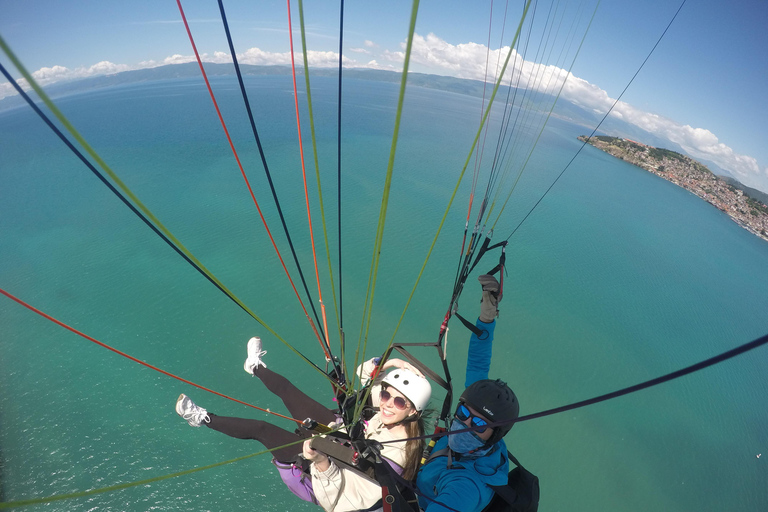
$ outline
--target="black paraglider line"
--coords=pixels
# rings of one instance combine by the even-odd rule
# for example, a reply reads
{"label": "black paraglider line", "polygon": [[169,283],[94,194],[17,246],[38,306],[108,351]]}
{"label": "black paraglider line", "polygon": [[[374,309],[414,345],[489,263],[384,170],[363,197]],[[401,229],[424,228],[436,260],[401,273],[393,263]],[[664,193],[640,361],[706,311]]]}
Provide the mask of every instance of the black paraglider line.
{"label": "black paraglider line", "polygon": [[257,145],[265,173],[278,213],[288,243],[305,291],[317,323],[317,328],[320,332],[322,338],[325,338],[322,322],[320,322],[317,312],[294,247],[274,185],[254,119],[250,103],[247,94],[231,36],[222,0],[218,0],[221,17],[236,73],[253,134]]}
{"label": "black paraglider line", "polygon": [[512,237],[532,213],[559,180],[587,144],[589,139],[594,135],[613,109],[617,104],[631,85],[652,55],[684,6],[687,0],[683,0],[678,9],[642,63],[623,90],[603,117],[567,164],[552,183],[535,203],[520,222],[513,230],[507,239],[508,240]]}
{"label": "black paraglider line", "polygon": [[[647,389],[696,372],[718,364],[762,346],[768,343],[768,333],[766,335],[705,360],[681,369],[628,387],[574,403],[523,416],[511,421],[489,423],[488,426],[493,427],[535,419],[588,406]],[[32,108],[43,120],[91,171],[123,202],[169,245],[212,283],[220,289],[222,288],[207,275],[162,233],[140,212],[110,183],[95,168],[33,102],[0,63],[0,71]],[[594,135],[645,65],[687,1],[683,0],[677,11],[637,71],[609,110],[591,133],[588,139]],[[553,182],[510,234],[507,240],[512,237],[570,166],[586,144],[585,142]],[[456,431],[440,433],[390,441],[383,441],[382,444],[412,440],[424,440],[471,431],[478,427],[472,427]],[[341,164],[339,159],[338,183],[339,187],[339,235],[341,232]],[[268,177],[269,173],[257,132],[254,125],[254,132]],[[219,0],[228,40],[234,57],[235,53],[232,47],[221,0]],[[339,151],[340,156],[341,134],[341,107],[339,104]],[[244,96],[249,116],[253,126],[253,120],[248,101],[243,87]],[[339,65],[339,98],[341,98],[341,60],[340,56]],[[397,348],[407,344],[398,344],[393,347],[410,356],[407,351]],[[242,78],[235,59],[235,66],[242,87]],[[13,503],[0,503],[0,508],[8,508]],[[341,241],[339,241],[339,265],[341,268]],[[277,198],[270,178],[270,184],[277,204]],[[290,241],[285,223],[281,214],[286,234]],[[343,0],[342,1],[341,23],[343,24]],[[435,346],[434,344],[416,344],[414,345]],[[302,356],[318,369],[316,365]],[[418,361],[411,356],[413,362]],[[341,284],[341,271],[339,279]]]}
{"label": "black paraglider line", "polygon": [[[29,105],[79,159],[130,209],[171,247],[209,281],[246,312],[252,314],[241,304],[224,288],[210,276],[178,247],[172,242],[101,174],[92,164],[67,138],[39,108],[11,76],[0,62],[0,71],[16,89]],[[324,375],[328,374],[294,347],[289,345],[298,355]]]}

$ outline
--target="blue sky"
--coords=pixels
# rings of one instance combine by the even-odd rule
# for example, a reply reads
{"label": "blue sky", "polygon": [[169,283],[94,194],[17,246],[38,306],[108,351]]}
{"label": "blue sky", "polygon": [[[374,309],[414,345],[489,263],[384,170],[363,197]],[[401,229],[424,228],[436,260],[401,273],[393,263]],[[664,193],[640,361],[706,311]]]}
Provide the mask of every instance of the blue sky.
{"label": "blue sky", "polygon": [[[748,185],[768,192],[768,146],[765,142],[768,107],[765,91],[768,80],[768,0],[731,1],[688,0],[674,24],[615,110],[624,120],[680,145],[694,157],[714,162]],[[194,56],[174,0],[95,1],[0,0],[0,34],[43,85],[64,79],[190,60]],[[603,112],[622,91],[679,7],[678,1],[656,0],[605,0],[599,5],[595,19],[573,68],[563,98]],[[491,4],[494,12],[490,48],[495,51],[509,43],[523,5],[522,1],[421,1],[411,70],[476,79],[488,45]],[[402,45],[406,39],[411,2],[393,0],[386,2],[345,2],[344,56],[346,66],[402,69]],[[287,63],[289,46],[286,2],[224,0],[240,62],[260,64]],[[338,2],[306,0],[304,5],[310,66],[335,66],[338,58]],[[199,50],[211,61],[227,62],[229,53],[215,0],[182,2]],[[563,3],[563,27],[575,19],[582,32],[596,0]],[[300,52],[298,4],[291,3],[296,51]],[[505,7],[508,11],[504,43],[500,39]],[[540,0],[537,17],[550,7],[550,1]],[[10,84],[0,82],[0,97],[10,94]],[[8,58],[0,55],[0,61],[11,70]],[[588,11],[576,12],[579,4],[585,4]],[[529,56],[531,65],[541,61]]]}

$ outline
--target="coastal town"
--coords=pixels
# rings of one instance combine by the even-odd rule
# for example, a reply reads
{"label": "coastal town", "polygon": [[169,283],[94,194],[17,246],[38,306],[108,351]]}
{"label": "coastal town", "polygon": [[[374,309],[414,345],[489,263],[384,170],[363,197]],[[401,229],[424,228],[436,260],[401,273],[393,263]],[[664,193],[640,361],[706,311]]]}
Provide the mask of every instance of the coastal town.
{"label": "coastal town", "polygon": [[594,136],[590,138],[582,135],[578,139],[627,162],[633,164],[688,190],[708,202],[728,215],[741,226],[756,235],[768,241],[768,206],[753,198],[713,173],[701,163],[677,152],[649,146],[629,139],[607,136]]}

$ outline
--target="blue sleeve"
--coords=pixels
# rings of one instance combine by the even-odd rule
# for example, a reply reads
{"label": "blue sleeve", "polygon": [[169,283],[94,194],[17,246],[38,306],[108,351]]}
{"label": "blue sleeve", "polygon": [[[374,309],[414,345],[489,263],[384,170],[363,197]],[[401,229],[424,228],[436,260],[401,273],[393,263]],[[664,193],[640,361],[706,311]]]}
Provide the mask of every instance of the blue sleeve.
{"label": "blue sleeve", "polygon": [[438,492],[433,501],[428,502],[423,512],[477,512],[483,510],[490,501],[493,495],[493,490],[480,480],[464,475],[462,471],[448,472],[440,479]]}
{"label": "blue sleeve", "polygon": [[488,379],[492,354],[492,343],[494,335],[495,325],[495,320],[490,323],[484,323],[478,319],[475,325],[482,331],[480,336],[472,333],[469,344],[465,382],[465,388],[477,381],[481,380]]}
{"label": "blue sleeve", "polygon": [[[464,512],[481,511],[490,500],[482,500],[482,496],[477,488],[457,485],[457,487],[437,496],[434,502],[430,502],[428,506],[424,509],[424,512],[451,512],[460,511]],[[443,504],[444,504],[451,508],[446,508]]]}

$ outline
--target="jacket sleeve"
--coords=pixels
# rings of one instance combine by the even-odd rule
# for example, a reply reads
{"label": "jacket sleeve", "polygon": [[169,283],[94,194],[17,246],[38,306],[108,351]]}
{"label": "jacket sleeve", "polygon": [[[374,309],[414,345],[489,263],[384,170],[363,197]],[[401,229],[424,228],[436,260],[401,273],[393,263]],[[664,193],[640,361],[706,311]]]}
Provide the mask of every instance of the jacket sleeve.
{"label": "jacket sleeve", "polygon": [[460,474],[447,473],[446,478],[441,479],[440,488],[433,501],[426,506],[423,512],[451,512],[455,511],[470,512],[480,512],[489,502],[493,491],[487,486],[479,483],[473,479],[464,477]]}
{"label": "jacket sleeve", "polygon": [[357,366],[356,372],[361,381],[361,385],[366,386],[371,380],[373,375],[373,383],[370,395],[373,407],[379,407],[379,393],[381,389],[381,382],[383,379],[383,373],[380,372],[374,375],[374,373],[378,367],[375,361],[375,357]]}
{"label": "jacket sleeve", "polygon": [[485,323],[478,319],[475,324],[482,332],[479,336],[472,332],[469,343],[465,382],[465,388],[477,381],[481,380],[488,379],[492,354],[492,344],[496,322]]}
{"label": "jacket sleeve", "polygon": [[356,372],[361,381],[362,386],[367,385],[371,378],[371,376],[378,366],[375,363],[375,357],[369,360],[364,362],[357,367]]}
{"label": "jacket sleeve", "polygon": [[323,473],[318,471],[313,463],[311,467],[311,471],[313,491],[320,505],[327,511],[333,510],[337,512],[363,510],[369,508],[382,498],[381,487],[360,476],[353,471],[340,468],[331,460],[329,469]]}
{"label": "jacket sleeve", "polygon": [[[313,490],[319,504],[327,511],[346,512],[368,509],[382,498],[381,486],[365,478],[355,471],[338,467],[331,459],[329,468],[324,472],[318,471],[314,463],[310,466]],[[384,458],[392,461],[392,465],[402,467],[405,462],[405,440],[394,443],[386,443],[381,453]],[[367,429],[371,434],[370,439],[381,441],[391,441],[392,438],[383,427],[377,414],[368,423]]]}

